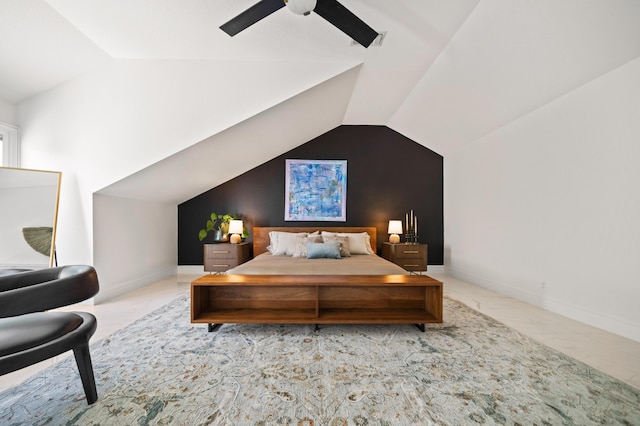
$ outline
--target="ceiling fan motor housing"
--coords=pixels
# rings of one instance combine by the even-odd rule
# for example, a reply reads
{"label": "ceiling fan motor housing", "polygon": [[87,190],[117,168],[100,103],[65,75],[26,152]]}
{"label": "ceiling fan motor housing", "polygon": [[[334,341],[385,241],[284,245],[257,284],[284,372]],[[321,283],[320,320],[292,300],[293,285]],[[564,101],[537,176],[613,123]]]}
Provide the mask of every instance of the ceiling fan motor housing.
{"label": "ceiling fan motor housing", "polygon": [[315,8],[318,0],[283,0],[287,6],[293,13],[306,16],[310,14]]}

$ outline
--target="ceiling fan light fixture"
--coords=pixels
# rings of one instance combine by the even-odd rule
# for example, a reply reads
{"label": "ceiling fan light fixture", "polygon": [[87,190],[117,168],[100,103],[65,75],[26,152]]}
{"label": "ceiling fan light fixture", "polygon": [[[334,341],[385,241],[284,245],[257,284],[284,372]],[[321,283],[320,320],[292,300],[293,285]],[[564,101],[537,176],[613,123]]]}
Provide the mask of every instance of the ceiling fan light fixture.
{"label": "ceiling fan light fixture", "polygon": [[310,14],[315,8],[318,0],[284,0],[286,5],[293,13],[306,16]]}

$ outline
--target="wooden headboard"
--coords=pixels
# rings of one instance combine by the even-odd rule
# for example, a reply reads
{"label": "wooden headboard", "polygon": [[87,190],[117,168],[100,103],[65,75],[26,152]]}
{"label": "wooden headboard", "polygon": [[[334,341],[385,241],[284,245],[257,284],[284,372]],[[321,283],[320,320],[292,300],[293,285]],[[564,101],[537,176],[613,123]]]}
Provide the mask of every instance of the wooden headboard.
{"label": "wooden headboard", "polygon": [[311,233],[317,231],[337,232],[346,233],[354,233],[367,232],[370,236],[372,249],[376,252],[377,243],[376,239],[377,233],[377,227],[253,227],[253,256],[256,256],[265,252],[267,252],[267,246],[269,246],[270,242],[269,232],[273,231],[290,232],[306,232]]}

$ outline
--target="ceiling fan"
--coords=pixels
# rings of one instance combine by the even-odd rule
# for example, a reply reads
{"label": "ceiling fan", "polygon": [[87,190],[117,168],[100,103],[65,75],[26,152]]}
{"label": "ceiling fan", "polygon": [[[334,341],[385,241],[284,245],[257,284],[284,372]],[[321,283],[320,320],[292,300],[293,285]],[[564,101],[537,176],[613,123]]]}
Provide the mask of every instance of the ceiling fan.
{"label": "ceiling fan", "polygon": [[294,13],[307,16],[313,11],[329,22],[366,48],[370,45],[379,34],[336,0],[262,0],[219,27],[231,37],[280,9],[286,5]]}

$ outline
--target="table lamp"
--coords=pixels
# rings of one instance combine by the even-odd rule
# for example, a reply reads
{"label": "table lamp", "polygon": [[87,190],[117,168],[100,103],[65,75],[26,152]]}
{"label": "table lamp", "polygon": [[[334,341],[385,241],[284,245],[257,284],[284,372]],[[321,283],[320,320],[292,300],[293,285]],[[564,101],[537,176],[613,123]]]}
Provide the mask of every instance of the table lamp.
{"label": "table lamp", "polygon": [[241,236],[243,233],[243,220],[230,220],[229,229],[229,234],[231,234],[230,239],[230,243],[237,244],[241,242]]}
{"label": "table lamp", "polygon": [[389,241],[390,243],[395,244],[400,242],[400,239],[399,234],[402,234],[403,231],[402,226],[402,221],[400,220],[391,220],[389,221],[388,230],[389,235],[390,233]]}

